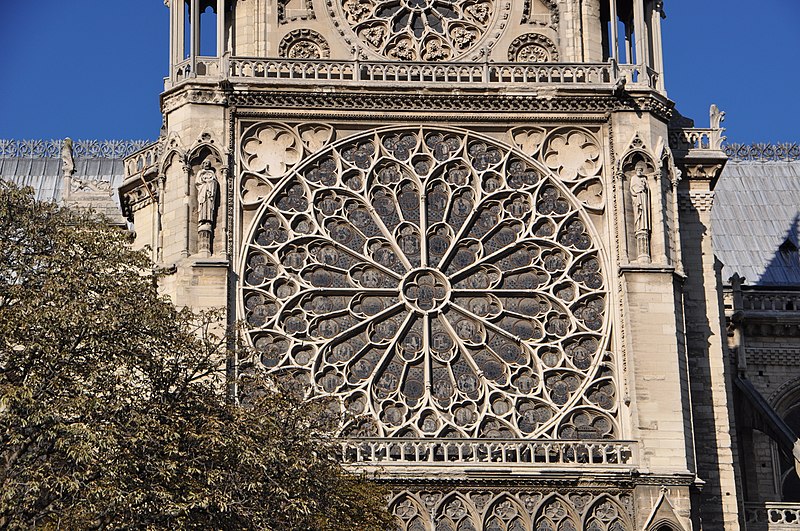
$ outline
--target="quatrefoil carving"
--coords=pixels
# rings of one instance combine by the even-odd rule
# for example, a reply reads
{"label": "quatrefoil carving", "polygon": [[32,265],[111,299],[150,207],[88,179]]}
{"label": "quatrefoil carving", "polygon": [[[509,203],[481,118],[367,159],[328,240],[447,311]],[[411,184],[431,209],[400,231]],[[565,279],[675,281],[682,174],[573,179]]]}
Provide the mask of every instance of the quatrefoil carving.
{"label": "quatrefoil carving", "polygon": [[244,143],[242,148],[245,159],[245,163],[251,171],[264,174],[268,178],[280,177],[301,160],[302,154],[302,147],[295,133],[289,129],[279,126],[265,125],[260,128],[249,138]]}

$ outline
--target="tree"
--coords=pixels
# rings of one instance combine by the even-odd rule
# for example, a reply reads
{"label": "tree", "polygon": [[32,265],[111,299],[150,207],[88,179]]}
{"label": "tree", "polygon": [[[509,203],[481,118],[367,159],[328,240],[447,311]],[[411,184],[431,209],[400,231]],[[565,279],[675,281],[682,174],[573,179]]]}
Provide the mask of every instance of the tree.
{"label": "tree", "polygon": [[35,201],[31,191],[0,183],[0,529],[248,529],[303,530],[386,529],[392,525],[381,488],[346,472],[337,461],[337,445],[331,436],[339,418],[322,402],[301,402],[286,388],[254,373],[241,383],[246,402],[238,406],[227,401],[224,370],[226,337],[213,333],[219,316],[179,310],[158,294],[152,266],[144,254],[130,249],[126,233],[107,228],[91,215]]}

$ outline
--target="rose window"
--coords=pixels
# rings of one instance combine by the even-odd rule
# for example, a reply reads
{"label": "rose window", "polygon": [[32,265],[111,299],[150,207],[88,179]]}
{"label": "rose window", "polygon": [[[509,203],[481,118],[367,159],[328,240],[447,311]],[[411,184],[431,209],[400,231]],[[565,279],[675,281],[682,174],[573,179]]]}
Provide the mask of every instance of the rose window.
{"label": "rose window", "polygon": [[388,58],[407,61],[445,61],[462,55],[475,48],[487,32],[495,17],[495,1],[488,0],[340,0],[341,9],[345,19],[352,30],[369,49]]}
{"label": "rose window", "polygon": [[325,149],[298,165],[277,187],[258,212],[245,252],[241,278],[241,302],[249,337],[266,368],[292,376],[314,395],[337,396],[346,414],[345,434],[355,436],[610,438],[616,436],[616,401],[613,364],[608,353],[608,302],[602,264],[588,221],[575,199],[544,166],[495,141],[462,131],[394,128],[346,140]]}

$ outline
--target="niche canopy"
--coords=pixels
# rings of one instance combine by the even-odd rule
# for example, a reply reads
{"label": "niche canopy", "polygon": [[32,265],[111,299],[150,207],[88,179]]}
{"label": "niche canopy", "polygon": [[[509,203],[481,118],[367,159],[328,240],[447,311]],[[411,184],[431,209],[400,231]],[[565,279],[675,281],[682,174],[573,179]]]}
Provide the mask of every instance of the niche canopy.
{"label": "niche canopy", "polygon": [[338,14],[361,43],[362,47],[386,58],[405,61],[446,61],[458,58],[475,49],[487,33],[497,17],[498,6],[495,0],[334,0],[337,6]]}
{"label": "niche canopy", "polygon": [[473,437],[591,439],[616,438],[616,398],[612,366],[606,355],[609,334],[606,283],[588,220],[569,191],[542,165],[496,141],[460,130],[395,127],[352,137],[327,148],[301,163],[278,185],[259,210],[243,258],[241,298],[250,339],[265,366],[303,382],[310,394],[336,396],[353,420],[344,428],[347,436]]}

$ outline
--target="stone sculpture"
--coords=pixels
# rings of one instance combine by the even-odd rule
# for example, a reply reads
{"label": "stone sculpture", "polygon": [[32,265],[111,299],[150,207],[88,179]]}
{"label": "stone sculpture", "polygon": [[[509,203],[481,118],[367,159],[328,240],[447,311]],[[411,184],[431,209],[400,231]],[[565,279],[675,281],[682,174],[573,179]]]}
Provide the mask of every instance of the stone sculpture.
{"label": "stone sculpture", "polygon": [[63,143],[61,149],[62,173],[63,176],[68,177],[72,176],[75,171],[75,167],[73,155],[73,142],[70,138],[66,138]]}
{"label": "stone sculpture", "polygon": [[649,191],[649,186],[647,182],[647,177],[645,173],[646,165],[644,162],[639,162],[636,166],[630,184],[630,190],[634,214],[634,227],[636,240],[638,260],[642,262],[650,262],[650,245],[651,217]]}
{"label": "stone sculpture", "polygon": [[204,161],[201,169],[197,176],[196,180],[198,207],[198,232],[199,238],[198,249],[201,254],[211,255],[211,242],[216,211],[217,198],[219,189],[216,173],[209,161]]}

